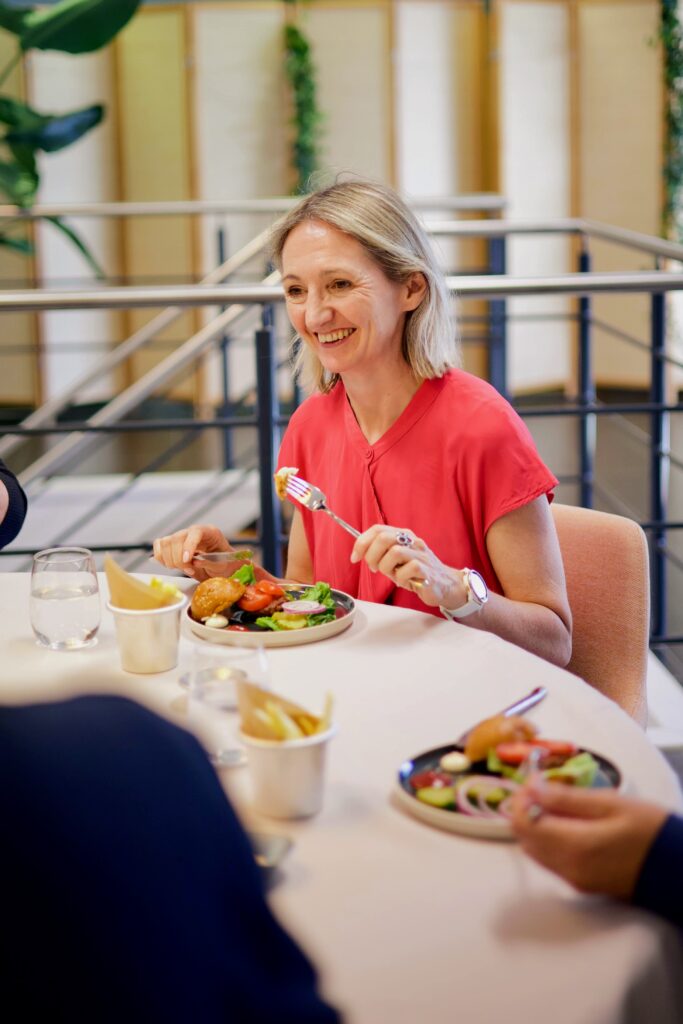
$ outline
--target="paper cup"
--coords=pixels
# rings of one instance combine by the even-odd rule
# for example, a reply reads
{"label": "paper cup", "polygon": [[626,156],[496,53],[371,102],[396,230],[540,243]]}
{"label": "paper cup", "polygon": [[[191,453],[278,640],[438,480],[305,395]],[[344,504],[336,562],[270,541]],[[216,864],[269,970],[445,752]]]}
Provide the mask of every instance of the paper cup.
{"label": "paper cup", "polygon": [[184,596],[175,603],[156,609],[133,610],[117,607],[108,602],[106,607],[113,613],[121,664],[124,671],[140,674],[163,673],[177,666],[180,631],[180,613],[187,603],[188,597]]}
{"label": "paper cup", "polygon": [[322,807],[326,749],[328,743],[336,733],[336,726],[331,726],[328,730],[301,739],[282,741],[260,739],[241,732],[240,737],[247,750],[248,766],[253,792],[253,807],[259,814],[280,819],[303,818],[316,814]]}

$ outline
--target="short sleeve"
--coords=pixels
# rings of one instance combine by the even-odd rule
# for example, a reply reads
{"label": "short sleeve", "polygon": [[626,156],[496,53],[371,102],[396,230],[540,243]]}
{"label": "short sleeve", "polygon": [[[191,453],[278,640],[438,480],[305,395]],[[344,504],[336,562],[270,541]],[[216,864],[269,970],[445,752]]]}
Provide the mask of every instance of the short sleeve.
{"label": "short sleeve", "polygon": [[468,508],[476,531],[483,537],[493,523],[508,513],[524,506],[542,495],[552,501],[558,481],[542,461],[529,430],[508,402],[491,389],[463,433],[462,450],[456,460],[456,485]]}

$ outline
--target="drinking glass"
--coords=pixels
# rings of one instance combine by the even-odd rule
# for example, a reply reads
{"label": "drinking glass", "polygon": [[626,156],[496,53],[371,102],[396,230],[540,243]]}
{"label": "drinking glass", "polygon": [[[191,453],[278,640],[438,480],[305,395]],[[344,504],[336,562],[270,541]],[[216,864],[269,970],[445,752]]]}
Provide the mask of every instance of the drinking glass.
{"label": "drinking glass", "polygon": [[265,688],[270,689],[270,669],[264,647],[244,647],[200,642],[193,645],[189,669],[179,680],[188,690],[188,715],[201,729],[206,738],[210,760],[218,767],[238,766],[246,762],[246,753],[238,738],[239,725],[237,711],[237,680],[247,680]]}
{"label": "drinking glass", "polygon": [[38,552],[33,559],[30,600],[30,614],[31,624],[39,644],[54,650],[71,650],[90,646],[97,642],[96,635],[100,622],[100,601],[98,580],[92,551],[81,547],[55,547]]}

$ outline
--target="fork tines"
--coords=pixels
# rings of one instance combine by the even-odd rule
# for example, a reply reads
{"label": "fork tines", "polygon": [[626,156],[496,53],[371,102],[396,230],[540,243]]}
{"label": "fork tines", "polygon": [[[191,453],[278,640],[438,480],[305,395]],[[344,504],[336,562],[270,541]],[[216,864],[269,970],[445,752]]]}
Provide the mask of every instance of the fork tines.
{"label": "fork tines", "polygon": [[307,482],[296,476],[292,476],[287,479],[286,490],[287,494],[300,500],[308,495],[311,491],[311,487]]}

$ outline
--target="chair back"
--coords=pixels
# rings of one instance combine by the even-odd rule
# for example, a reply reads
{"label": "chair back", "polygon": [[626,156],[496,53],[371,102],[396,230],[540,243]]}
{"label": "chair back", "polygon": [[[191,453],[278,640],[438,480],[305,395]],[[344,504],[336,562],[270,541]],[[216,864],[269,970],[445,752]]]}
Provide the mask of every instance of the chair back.
{"label": "chair back", "polygon": [[603,512],[554,503],[551,507],[557,531],[566,577],[568,597],[573,619],[573,650],[568,670],[579,676],[618,704],[642,725],[647,723],[646,687],[650,610],[649,559],[646,537],[640,526],[628,518]]}

